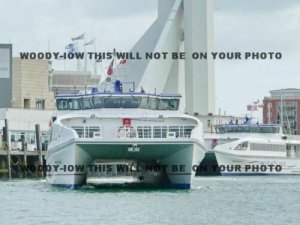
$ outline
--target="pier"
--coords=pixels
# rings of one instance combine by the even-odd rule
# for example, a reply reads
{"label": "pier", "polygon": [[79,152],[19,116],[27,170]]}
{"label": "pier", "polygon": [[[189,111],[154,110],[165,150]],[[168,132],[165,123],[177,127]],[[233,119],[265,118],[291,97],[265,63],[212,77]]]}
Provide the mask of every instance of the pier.
{"label": "pier", "polygon": [[35,140],[34,147],[30,149],[28,148],[24,138],[26,136],[22,136],[22,139],[18,141],[21,148],[12,149],[11,145],[13,142],[8,140],[12,138],[8,131],[8,121],[9,120],[5,119],[5,125],[2,130],[2,138],[0,148],[0,178],[6,179],[17,178],[23,178],[28,177],[32,178],[37,177],[45,177],[45,172],[43,169],[46,164],[45,159],[46,149],[40,147],[41,145],[40,139],[41,135],[40,130],[40,125],[38,124],[35,125]]}
{"label": "pier", "polygon": [[7,179],[16,178],[20,178],[31,177],[29,178],[38,177],[44,177],[44,174],[41,166],[45,165],[44,157],[46,153],[45,151],[13,151],[1,148],[0,151],[0,178]]}

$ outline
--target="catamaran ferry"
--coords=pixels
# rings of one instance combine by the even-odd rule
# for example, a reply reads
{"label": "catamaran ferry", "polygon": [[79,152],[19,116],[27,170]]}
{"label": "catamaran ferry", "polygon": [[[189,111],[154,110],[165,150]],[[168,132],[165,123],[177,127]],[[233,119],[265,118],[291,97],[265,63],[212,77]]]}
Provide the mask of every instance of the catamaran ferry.
{"label": "catamaran ferry", "polygon": [[[160,185],[186,189],[190,189],[195,172],[192,167],[199,164],[204,157],[205,151],[201,122],[194,117],[179,112],[180,94],[154,94],[129,92],[124,94],[118,87],[118,91],[111,93],[102,93],[66,95],[56,95],[57,113],[54,117],[51,130],[50,141],[46,158],[47,162],[53,169],[47,175],[47,181],[51,184],[72,187],[79,187],[85,184],[88,170],[95,161],[104,160],[107,165],[108,160],[117,161],[134,161],[135,168],[139,168],[137,179],[140,183]],[[153,165],[161,165],[161,170],[152,171]],[[121,85],[120,81],[115,83]]]}

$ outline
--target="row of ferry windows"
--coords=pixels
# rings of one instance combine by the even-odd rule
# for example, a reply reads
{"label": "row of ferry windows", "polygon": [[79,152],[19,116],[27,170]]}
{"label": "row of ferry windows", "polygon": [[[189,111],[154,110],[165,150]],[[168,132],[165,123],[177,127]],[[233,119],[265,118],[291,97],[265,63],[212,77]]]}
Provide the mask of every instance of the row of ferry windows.
{"label": "row of ferry windows", "polygon": [[95,96],[87,98],[61,99],[56,100],[58,110],[84,110],[88,109],[111,108],[139,108],[155,110],[178,110],[179,104],[179,99],[163,99],[148,97],[137,97],[133,96],[123,97],[93,97]]}
{"label": "row of ferry windows", "polygon": [[[172,134],[172,137],[177,138],[181,137],[185,137],[189,138],[191,135],[191,133],[194,128],[194,126],[168,126],[170,127],[164,126],[154,126],[152,131],[152,126],[138,126],[136,129],[132,127],[120,127],[118,131],[119,135],[119,138],[121,133],[123,138],[124,135],[125,136],[132,138],[138,137],[139,138],[165,138],[170,137],[170,134]],[[95,127],[72,126],[72,130],[73,129],[77,132],[78,136],[82,138],[86,138],[101,137],[100,128],[95,126]]]}
{"label": "row of ferry windows", "polygon": [[138,126],[137,129],[138,137],[141,138],[151,138],[153,133],[153,138],[165,138],[170,137],[170,134],[174,135],[173,137],[179,138],[180,137],[190,137],[191,135],[191,133],[194,128],[193,126],[169,126],[169,128],[166,126],[161,126],[163,127],[158,126],[154,126],[153,128],[153,132],[150,126]]}
{"label": "row of ferry windows", "polygon": [[231,125],[233,126],[223,127],[216,127],[216,132],[219,133],[279,133],[280,128],[278,127],[269,127],[249,126],[245,126]]}
{"label": "row of ferry windows", "polygon": [[[257,151],[285,151],[285,146],[284,144],[280,144],[262,143],[250,143],[250,150]],[[247,150],[248,146],[249,146],[249,142],[247,141],[241,143],[234,148],[234,150]]]}

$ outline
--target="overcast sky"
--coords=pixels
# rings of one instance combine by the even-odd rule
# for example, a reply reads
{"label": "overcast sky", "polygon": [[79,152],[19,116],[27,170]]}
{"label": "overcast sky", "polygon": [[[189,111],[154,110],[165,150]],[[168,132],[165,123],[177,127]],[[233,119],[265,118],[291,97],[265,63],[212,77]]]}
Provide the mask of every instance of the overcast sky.
{"label": "overcast sky", "polygon": [[[263,51],[282,52],[283,56],[282,60],[252,61],[215,61],[216,91],[216,113],[219,107],[228,114],[243,115],[246,111],[246,105],[258,99],[260,100],[269,95],[269,90],[284,88],[300,88],[300,6],[300,1],[294,0],[215,0],[215,21],[214,25],[215,37],[215,51],[243,52],[248,51]],[[134,44],[151,24],[155,20],[157,13],[157,0],[149,0],[145,1],[137,0],[53,0],[49,1],[35,0],[0,0],[0,43],[13,43],[14,56],[19,56],[19,51],[47,51],[49,46],[51,51],[63,51],[65,45],[69,43],[71,38],[85,32],[88,40],[96,37],[97,51],[110,51],[114,48],[124,51],[129,51]]]}

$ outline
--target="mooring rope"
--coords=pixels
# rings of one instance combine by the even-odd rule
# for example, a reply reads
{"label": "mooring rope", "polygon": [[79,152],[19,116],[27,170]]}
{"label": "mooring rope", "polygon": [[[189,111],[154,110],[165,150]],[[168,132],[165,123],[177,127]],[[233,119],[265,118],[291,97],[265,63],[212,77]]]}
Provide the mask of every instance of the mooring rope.
{"label": "mooring rope", "polygon": [[10,163],[11,161],[12,165],[17,166],[20,162],[20,160],[18,156],[18,160],[15,164],[10,153],[9,152],[8,146],[7,142],[2,143],[4,144],[4,148],[7,153],[7,154],[10,158]]}

